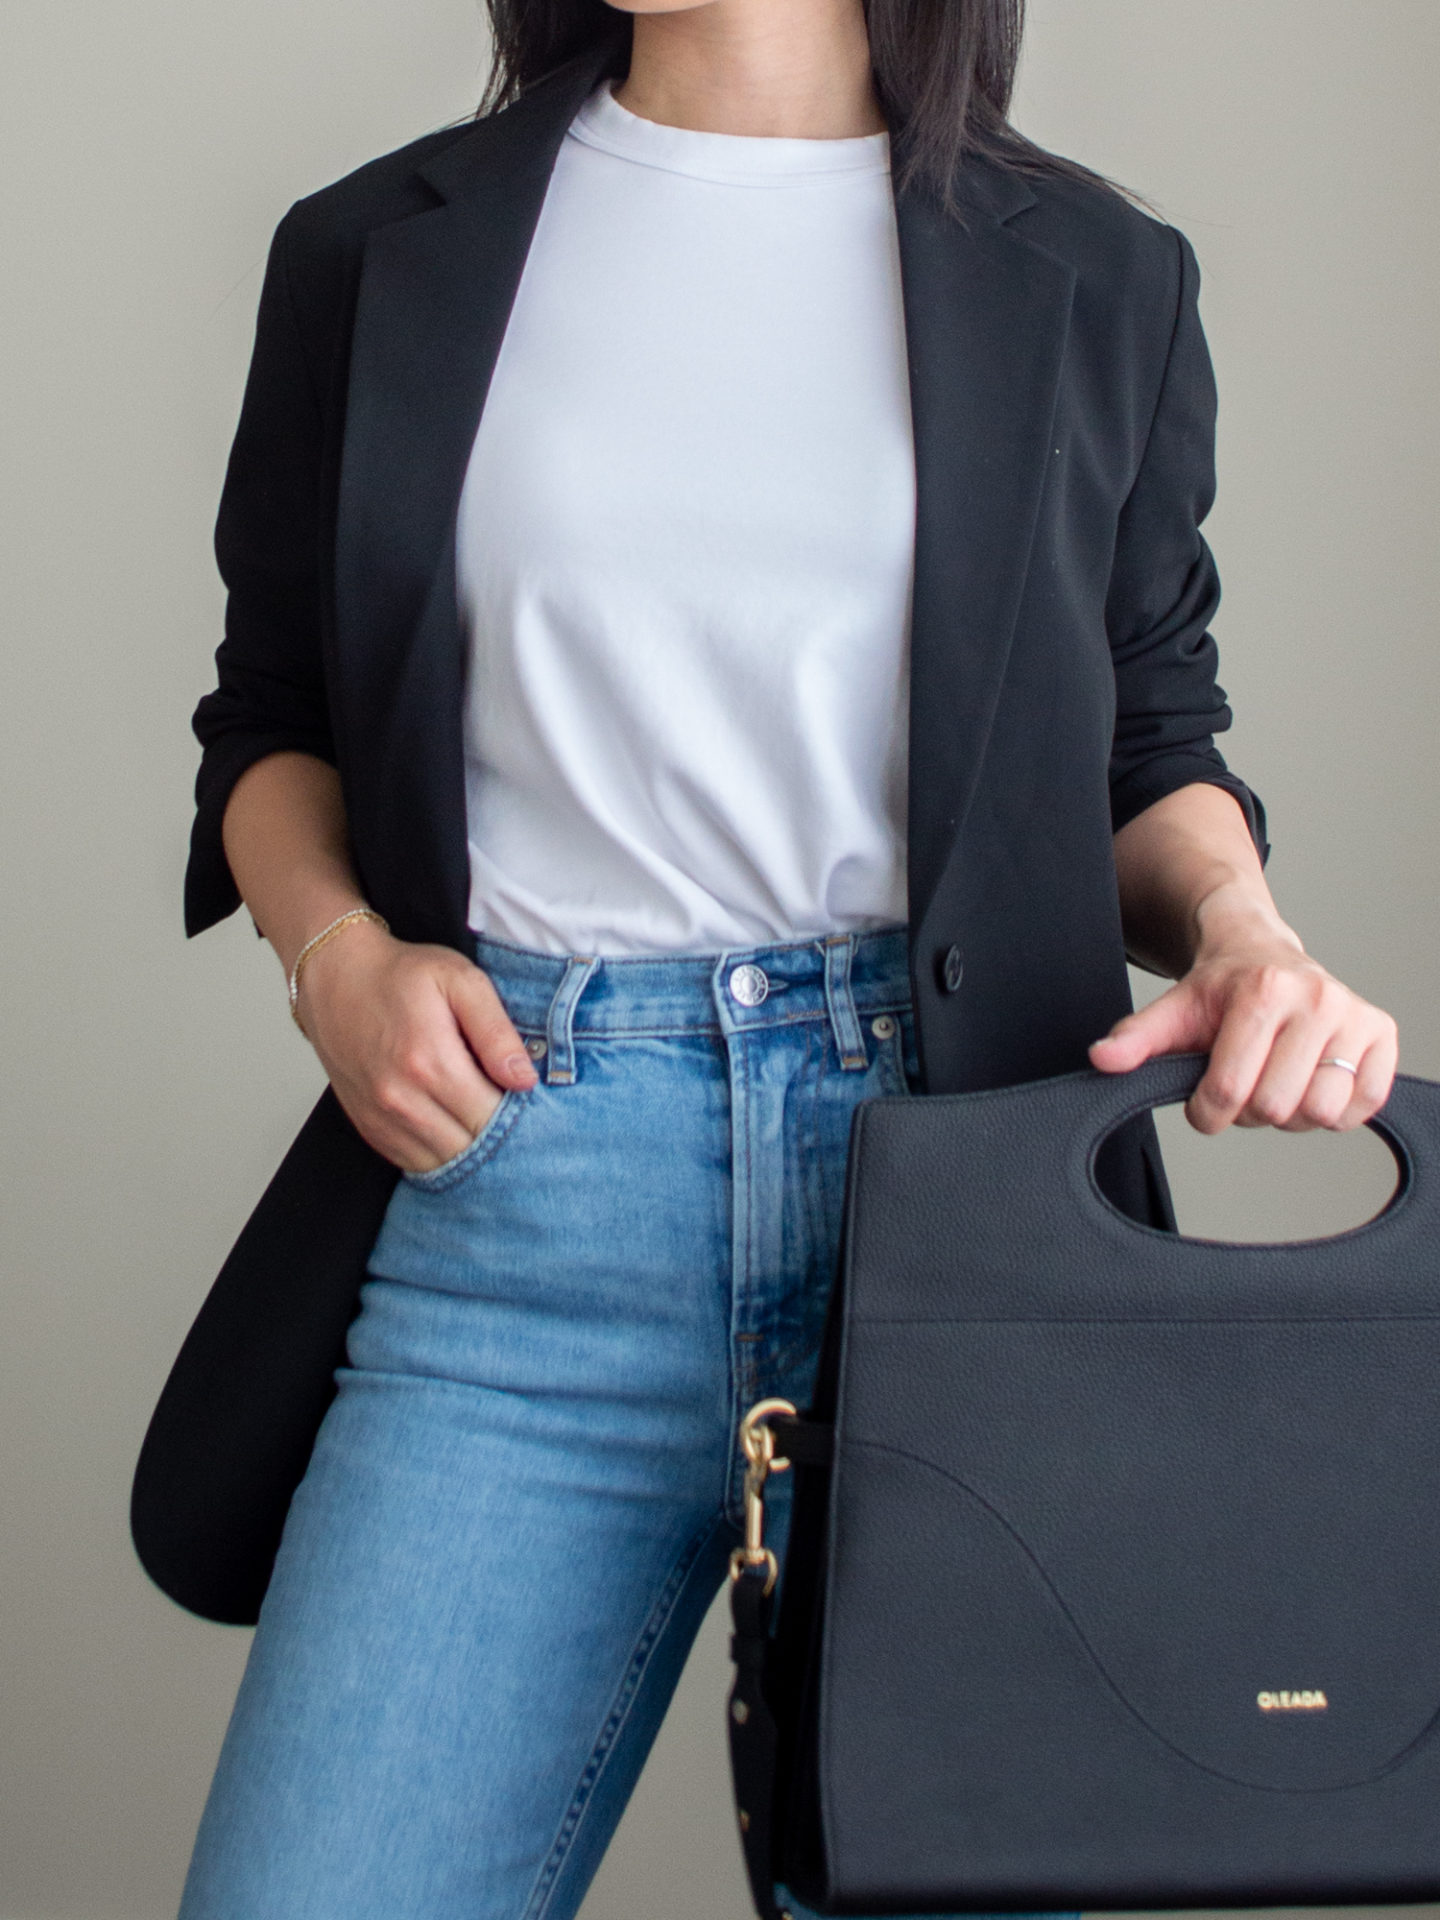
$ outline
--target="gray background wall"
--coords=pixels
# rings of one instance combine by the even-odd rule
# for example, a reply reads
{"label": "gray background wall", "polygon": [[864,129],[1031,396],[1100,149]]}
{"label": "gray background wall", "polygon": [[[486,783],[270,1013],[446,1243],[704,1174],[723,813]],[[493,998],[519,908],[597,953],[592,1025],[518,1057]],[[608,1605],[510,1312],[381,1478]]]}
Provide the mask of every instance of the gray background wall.
{"label": "gray background wall", "polygon": [[[0,1918],[158,1920],[170,1913],[248,1637],[187,1618],[148,1587],[127,1546],[127,1478],[154,1396],[209,1279],[319,1085],[316,1066],[286,1017],[279,969],[239,918],[187,948],[178,900],[194,761],[187,716],[208,680],[222,606],[208,544],[270,230],[291,199],[417,133],[464,114],[479,93],[485,52],[478,0],[128,0],[7,0],[0,18],[4,470],[3,922],[4,1326],[0,1338]],[[1140,188],[1195,241],[1221,388],[1220,501],[1209,525],[1228,589],[1217,630],[1238,720],[1230,750],[1272,807],[1274,889],[1315,953],[1399,1017],[1407,1067],[1440,1075],[1437,1006],[1436,527],[1440,520],[1435,311],[1440,298],[1439,145],[1433,122],[1440,6],[1417,0],[1035,0],[1019,118],[1028,131]],[[587,1920],[663,1912],[672,1920],[741,1920],[747,1909],[729,1828],[720,1734],[724,1636],[715,1615],[587,1911]],[[1197,1230],[1285,1234],[1347,1225],[1380,1203],[1389,1169],[1374,1140],[1242,1135],[1204,1144],[1169,1123],[1184,1222]]]}

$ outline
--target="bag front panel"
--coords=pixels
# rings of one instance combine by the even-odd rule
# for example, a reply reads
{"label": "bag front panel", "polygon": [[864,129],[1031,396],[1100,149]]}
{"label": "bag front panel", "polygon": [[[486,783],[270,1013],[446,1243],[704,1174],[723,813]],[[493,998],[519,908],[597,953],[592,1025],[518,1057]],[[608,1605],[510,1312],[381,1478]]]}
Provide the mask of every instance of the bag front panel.
{"label": "bag front panel", "polygon": [[868,1106],[853,1156],[816,1743],[830,1911],[850,1913],[1434,1901],[1440,1891],[1440,1643],[1435,1632],[1440,1582],[1440,1246],[1430,1168],[1440,1150],[1440,1087],[1402,1079],[1383,1121],[1402,1164],[1398,1197],[1373,1223],[1335,1239],[1270,1247],[1206,1246],[1124,1222],[1093,1190],[1094,1144],[1142,1092],[1175,1099],[1198,1077],[1201,1062],[1157,1062],[1124,1091],[1083,1074],[1000,1095]]}

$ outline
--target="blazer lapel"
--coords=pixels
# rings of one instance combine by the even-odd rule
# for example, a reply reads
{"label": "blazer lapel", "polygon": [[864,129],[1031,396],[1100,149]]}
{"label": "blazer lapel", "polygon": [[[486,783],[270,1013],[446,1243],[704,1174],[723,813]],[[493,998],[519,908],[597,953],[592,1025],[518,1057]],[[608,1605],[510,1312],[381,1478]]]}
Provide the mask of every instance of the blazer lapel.
{"label": "blazer lapel", "polygon": [[917,513],[911,647],[909,834],[909,919],[918,928],[956,843],[978,779],[1020,605],[1046,472],[1075,278],[1074,269],[1008,231],[1005,221],[1035,201],[1020,177],[989,165],[971,163],[964,178],[970,225],[963,229],[922,192],[896,195],[916,463]]}
{"label": "blazer lapel", "polygon": [[471,448],[555,158],[572,117],[613,56],[603,44],[568,62],[501,112],[481,120],[420,170],[438,204],[372,231],[365,242],[353,331],[337,506],[335,604],[344,769],[356,847],[369,855],[362,878],[403,935],[464,947],[468,888],[463,742],[464,658],[454,579],[456,511]]}

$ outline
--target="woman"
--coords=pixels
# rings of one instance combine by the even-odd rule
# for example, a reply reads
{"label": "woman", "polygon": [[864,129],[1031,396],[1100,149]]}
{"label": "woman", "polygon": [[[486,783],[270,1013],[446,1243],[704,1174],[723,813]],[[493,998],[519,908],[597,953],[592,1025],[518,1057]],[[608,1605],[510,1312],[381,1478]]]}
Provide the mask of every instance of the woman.
{"label": "woman", "polygon": [[[293,1504],[189,1873],[184,1920],[263,1915],[559,1920],[580,1905],[737,1537],[736,1414],[766,1392],[804,1401],[822,1322],[852,1111],[862,1098],[999,1084],[1084,1065],[1122,1073],[1164,1050],[1209,1050],[1193,1124],[1353,1128],[1384,1102],[1396,1062],[1394,1025],[1310,960],[1265,887],[1263,814],[1211,741],[1228,720],[1207,628],[1218,587],[1198,526],[1211,502],[1213,399],[1189,244],[1073,165],[1037,154],[1004,124],[1020,13],[1013,0],[493,0],[503,109],[391,155],[293,208],[277,234],[217,540],[231,599],[218,685],[196,715],[205,753],[186,909],[192,933],[244,902],[277,952],[335,1098],[295,1150],[314,1190],[268,1224],[264,1265],[304,1300],[314,1241],[364,1239],[367,1274],[330,1405]],[[1117,1140],[1105,1177],[1118,1201],[1158,1225],[1171,1218],[1148,1120]],[[269,1415],[251,1346],[287,1340],[251,1301],[209,1380]],[[1142,1014],[1128,1014],[1125,951],[1177,982]]]}

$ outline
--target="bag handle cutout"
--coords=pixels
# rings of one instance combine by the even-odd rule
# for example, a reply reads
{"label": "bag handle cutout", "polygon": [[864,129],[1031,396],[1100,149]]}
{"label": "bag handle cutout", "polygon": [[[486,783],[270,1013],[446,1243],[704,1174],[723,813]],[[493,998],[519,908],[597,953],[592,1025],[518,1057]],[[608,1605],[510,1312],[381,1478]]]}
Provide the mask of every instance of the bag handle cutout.
{"label": "bag handle cutout", "polygon": [[1277,1248],[1317,1248],[1351,1242],[1358,1236],[1388,1229],[1415,1192],[1419,1146],[1432,1158],[1440,1157],[1440,1085],[1412,1076],[1397,1075],[1386,1104],[1364,1125],[1385,1143],[1396,1163],[1398,1182],[1381,1211],[1341,1233],[1287,1241],[1233,1241],[1170,1233],[1137,1221],[1114,1204],[1099,1186],[1096,1169],[1099,1153],[1110,1136],[1128,1121],[1154,1109],[1183,1102],[1193,1093],[1208,1066],[1208,1054],[1187,1053],[1156,1057],[1127,1074],[1103,1074],[1092,1068],[1073,1076],[1085,1110],[1076,1145],[1084,1166],[1081,1187],[1093,1207],[1140,1235],[1156,1235],[1168,1244],[1249,1252]]}

